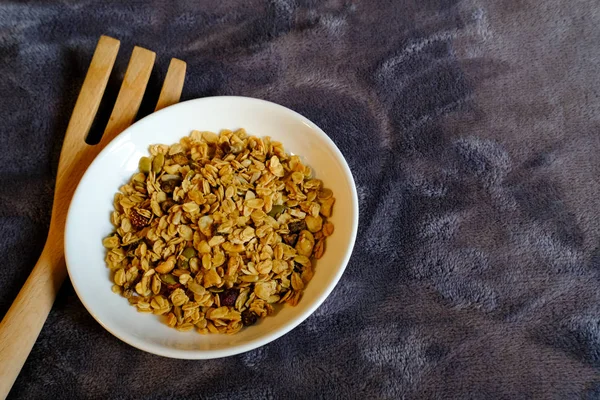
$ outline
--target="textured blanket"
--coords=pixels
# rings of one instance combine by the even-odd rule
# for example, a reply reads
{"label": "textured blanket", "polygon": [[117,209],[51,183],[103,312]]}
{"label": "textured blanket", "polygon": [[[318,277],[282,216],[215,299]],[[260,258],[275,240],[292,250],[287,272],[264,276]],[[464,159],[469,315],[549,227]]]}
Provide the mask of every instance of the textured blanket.
{"label": "textured blanket", "polygon": [[186,361],[163,358],[139,351],[110,335],[85,310],[67,280],[37,342],[9,397],[15,399],[463,399],[600,398],[600,9],[596,0],[360,0],[230,0],[121,2],[56,0],[0,3],[0,255],[0,317],[5,314],[42,250],[49,222],[55,172],[65,128],[99,35],[108,34],[123,41],[111,90],[115,94],[134,43],[158,52],[157,65],[140,116],[151,111],[170,57],[179,57],[189,64],[183,99],[220,95],[243,95],[275,101],[303,114],[323,128],[347,158],[358,186],[361,215],[356,248],[344,276],[326,302],[298,328],[269,345],[234,357],[205,361]]}

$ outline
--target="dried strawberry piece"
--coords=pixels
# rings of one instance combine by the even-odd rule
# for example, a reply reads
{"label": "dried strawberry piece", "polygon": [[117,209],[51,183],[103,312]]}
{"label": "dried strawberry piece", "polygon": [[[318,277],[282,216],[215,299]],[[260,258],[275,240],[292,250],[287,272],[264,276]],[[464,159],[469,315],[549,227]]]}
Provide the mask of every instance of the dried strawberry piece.
{"label": "dried strawberry piece", "polygon": [[137,229],[140,229],[148,225],[149,220],[145,217],[141,215],[138,211],[134,209],[130,212],[129,218],[133,227]]}

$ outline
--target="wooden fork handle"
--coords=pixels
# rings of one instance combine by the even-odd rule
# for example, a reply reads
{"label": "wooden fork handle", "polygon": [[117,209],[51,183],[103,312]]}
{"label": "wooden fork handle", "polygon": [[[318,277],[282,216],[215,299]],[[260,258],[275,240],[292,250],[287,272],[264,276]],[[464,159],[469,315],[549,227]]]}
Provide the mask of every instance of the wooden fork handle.
{"label": "wooden fork handle", "polygon": [[[99,41],[68,126],[61,154],[53,207],[51,224],[46,244],[39,259],[29,277],[10,308],[0,323],[0,399],[6,398],[41,330],[53,304],[57,293],[66,276],[66,271],[63,252],[64,231],[67,209],[77,181],[67,187],[63,183],[62,175],[71,175],[71,181],[76,179],[72,171],[65,170],[64,157],[73,157],[73,147],[80,148],[90,128],[99,105],[116,58],[120,41],[103,35]],[[82,154],[93,158],[93,149],[89,146]]]}
{"label": "wooden fork handle", "polygon": [[[53,304],[57,293],[66,276],[66,271],[62,249],[50,242],[57,238],[49,236],[47,243],[36,265],[7,313],[0,324],[0,398],[6,398],[11,388],[27,358],[41,330]],[[59,246],[64,242],[60,239]]]}

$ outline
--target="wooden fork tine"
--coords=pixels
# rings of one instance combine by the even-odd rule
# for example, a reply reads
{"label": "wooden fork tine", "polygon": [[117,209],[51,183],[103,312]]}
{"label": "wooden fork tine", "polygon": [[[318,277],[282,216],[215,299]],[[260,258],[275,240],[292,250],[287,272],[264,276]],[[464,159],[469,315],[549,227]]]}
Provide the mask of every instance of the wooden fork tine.
{"label": "wooden fork tine", "polygon": [[100,148],[104,148],[112,139],[133,123],[138,111],[149,80],[156,56],[152,51],[136,46],[133,50],[123,81],[112,112],[101,140],[99,144]]}
{"label": "wooden fork tine", "polygon": [[176,103],[179,102],[184,83],[186,70],[186,63],[179,59],[173,58],[170,63],[155,110],[156,111]]}
{"label": "wooden fork tine", "polygon": [[80,92],[73,110],[65,135],[65,141],[80,142],[84,141],[90,129],[96,115],[117,56],[121,41],[107,36],[101,36],[95,50],[88,70]]}

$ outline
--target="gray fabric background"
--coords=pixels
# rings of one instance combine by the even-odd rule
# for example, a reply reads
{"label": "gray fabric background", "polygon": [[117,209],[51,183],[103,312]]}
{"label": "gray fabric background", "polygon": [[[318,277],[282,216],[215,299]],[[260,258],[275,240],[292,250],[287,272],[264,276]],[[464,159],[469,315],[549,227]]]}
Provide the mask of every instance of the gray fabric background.
{"label": "gray fabric background", "polygon": [[54,176],[62,137],[98,37],[105,32],[123,41],[108,97],[114,97],[134,43],[159,53],[143,115],[151,110],[170,57],[177,56],[189,63],[184,99],[216,95],[244,95],[275,101],[303,114],[325,129],[347,158],[358,185],[361,213],[357,246],[343,278],[323,306],[295,330],[271,344],[239,356],[209,361],[179,361],[146,354],[118,341],[93,320],[66,282],[34,349],[11,392],[10,399],[292,399],[449,399],[600,398],[600,181],[600,4],[595,0],[396,0],[356,1],[278,0],[158,2],[51,1],[0,3],[0,110],[0,316],[4,315],[42,250],[50,216]]}

